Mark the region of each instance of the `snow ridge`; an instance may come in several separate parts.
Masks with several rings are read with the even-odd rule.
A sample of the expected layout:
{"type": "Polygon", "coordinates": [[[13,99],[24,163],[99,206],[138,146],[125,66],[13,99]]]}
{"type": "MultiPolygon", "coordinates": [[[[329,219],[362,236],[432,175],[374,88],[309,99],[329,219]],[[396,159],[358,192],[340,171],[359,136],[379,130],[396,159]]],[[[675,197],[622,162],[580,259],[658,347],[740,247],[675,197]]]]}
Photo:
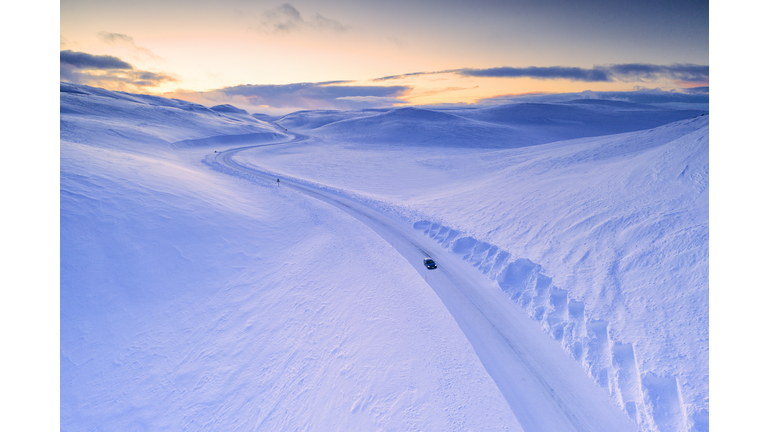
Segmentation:
{"type": "Polygon", "coordinates": [[[585,312],[585,303],[569,297],[567,290],[557,287],[551,278],[543,273],[542,266],[525,258],[515,258],[508,252],[494,245],[481,241],[438,223],[422,220],[413,224],[414,229],[419,230],[445,248],[459,255],[491,280],[495,280],[508,297],[523,308],[531,318],[538,322],[544,331],[561,344],[564,350],[581,365],[593,380],[610,394],[613,399],[644,431],[657,432],[690,430],[695,421],[686,411],[680,385],[675,377],[658,375],[650,371],[641,371],[636,360],[633,343],[616,340],[612,335],[610,323],[604,320],[590,318],[585,312]]]}

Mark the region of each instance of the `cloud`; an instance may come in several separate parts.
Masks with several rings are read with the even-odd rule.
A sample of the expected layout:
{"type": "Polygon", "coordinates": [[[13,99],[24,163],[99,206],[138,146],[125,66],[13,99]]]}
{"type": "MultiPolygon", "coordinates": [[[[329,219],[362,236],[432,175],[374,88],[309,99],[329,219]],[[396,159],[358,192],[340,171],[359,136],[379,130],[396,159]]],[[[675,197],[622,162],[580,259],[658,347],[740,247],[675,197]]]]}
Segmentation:
{"type": "Polygon", "coordinates": [[[324,17],[318,14],[314,14],[309,22],[309,27],[320,30],[328,30],[332,31],[336,33],[342,33],[348,30],[350,27],[346,26],[335,20],[324,17]]]}
{"type": "Polygon", "coordinates": [[[137,46],[133,38],[133,37],[123,34],[118,33],[100,32],[98,37],[107,44],[116,45],[124,45],[135,51],[154,59],[163,59],[156,55],[150,50],[146,48],[137,46]]]}
{"type": "Polygon", "coordinates": [[[303,24],[303,20],[300,14],[300,12],[291,5],[286,3],[276,8],[268,10],[263,13],[261,25],[262,29],[277,33],[287,33],[297,29],[303,24]]]}
{"type": "Polygon", "coordinates": [[[541,79],[569,79],[573,81],[598,82],[605,82],[611,80],[609,76],[604,69],[592,68],[594,69],[586,69],[575,67],[564,67],[556,66],[554,67],[530,67],[522,68],[502,67],[486,69],[461,69],[452,72],[462,76],[473,77],[494,77],[503,78],[526,77],[541,79]]]}
{"type": "Polygon", "coordinates": [[[212,104],[228,103],[250,111],[270,112],[279,112],[284,113],[304,109],[326,109],[341,110],[389,107],[404,102],[400,97],[408,93],[412,88],[405,86],[369,86],[351,85],[347,80],[315,83],[300,83],[281,85],[242,85],[203,92],[177,92],[170,96],[205,104],[212,104]]]}
{"type": "Polygon", "coordinates": [[[406,74],[395,75],[377,78],[370,80],[373,82],[378,82],[392,80],[396,80],[403,79],[416,76],[430,75],[441,74],[450,74],[455,73],[455,70],[446,70],[448,71],[425,72],[406,73],[406,74]]]}
{"type": "Polygon", "coordinates": [[[419,72],[389,76],[375,79],[372,81],[383,81],[408,78],[414,76],[440,74],[453,74],[466,77],[508,78],[561,79],[586,82],[613,82],[617,81],[630,82],[653,82],[664,78],[682,82],[709,82],[709,66],[688,64],[658,65],[634,63],[632,64],[617,64],[602,66],[595,66],[590,69],[575,67],[554,66],[550,67],[538,67],[534,66],[521,68],[509,67],[501,67],[482,69],[473,69],[469,68],[427,72],[419,72]]]}
{"type": "Polygon", "coordinates": [[[691,82],[708,82],[709,78],[709,65],[675,64],[667,66],[647,64],[620,64],[607,66],[606,68],[613,76],[622,81],[634,82],[639,81],[655,81],[661,78],[666,78],[678,81],[691,82]]]}
{"type": "Polygon", "coordinates": [[[397,104],[403,103],[403,100],[399,99],[396,97],[363,96],[362,96],[346,96],[337,98],[338,101],[347,101],[362,102],[366,103],[371,104],[377,107],[390,106],[397,104]]]}
{"type": "Polygon", "coordinates": [[[96,86],[112,90],[131,91],[140,91],[147,87],[154,87],[167,82],[174,82],[178,80],[167,74],[156,72],[137,70],[130,64],[116,57],[107,55],[96,55],[66,50],[60,52],[60,80],[67,82],[96,86]]]}
{"type": "Polygon", "coordinates": [[[336,33],[343,33],[350,28],[337,21],[323,16],[319,14],[314,14],[307,21],[302,17],[300,12],[291,4],[286,3],[275,8],[264,11],[261,15],[259,23],[254,26],[255,29],[265,33],[284,34],[308,29],[318,31],[328,31],[336,33]]]}
{"type": "Polygon", "coordinates": [[[392,43],[398,48],[400,49],[404,49],[408,44],[402,40],[398,38],[392,37],[386,37],[385,39],[392,43]]]}
{"type": "Polygon", "coordinates": [[[68,50],[60,51],[60,63],[69,65],[78,69],[100,70],[111,69],[134,69],[131,65],[115,57],[107,55],[93,55],[81,52],[75,52],[68,50]]]}
{"type": "Polygon", "coordinates": [[[532,67],[519,68],[509,67],[501,67],[482,69],[476,69],[468,68],[447,70],[428,72],[417,72],[391,76],[374,79],[373,81],[383,81],[406,78],[416,76],[442,74],[453,74],[466,77],[511,78],[561,79],[569,79],[573,81],[598,82],[605,82],[612,81],[610,73],[603,68],[598,68],[586,69],[575,67],[563,67],[559,66],[549,67],[537,67],[532,67]]]}

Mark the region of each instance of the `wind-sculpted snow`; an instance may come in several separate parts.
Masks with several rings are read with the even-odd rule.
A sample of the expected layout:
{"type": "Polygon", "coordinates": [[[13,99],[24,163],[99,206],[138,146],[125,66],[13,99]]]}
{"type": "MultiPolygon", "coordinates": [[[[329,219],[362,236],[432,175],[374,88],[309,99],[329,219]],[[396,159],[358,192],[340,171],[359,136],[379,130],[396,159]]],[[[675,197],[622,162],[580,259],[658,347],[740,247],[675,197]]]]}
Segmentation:
{"type": "Polygon", "coordinates": [[[399,108],[375,115],[334,122],[314,130],[313,133],[327,140],[336,139],[348,142],[408,146],[446,147],[470,145],[479,148],[510,148],[530,145],[538,143],[524,130],[505,125],[485,123],[462,117],[448,111],[440,111],[416,108],[399,108]]]}
{"type": "Polygon", "coordinates": [[[541,104],[529,103],[506,105],[484,109],[468,110],[457,114],[467,118],[505,125],[523,127],[538,127],[538,142],[547,142],[578,138],[622,133],[649,129],[673,122],[698,116],[705,112],[700,110],[670,110],[647,105],[616,101],[598,100],[575,100],[570,102],[557,104],[541,104]]]}
{"type": "Polygon", "coordinates": [[[429,221],[430,233],[505,286],[505,291],[526,307],[534,319],[575,357],[583,367],[647,431],[702,431],[708,429],[708,116],[698,116],[648,130],[558,142],[516,149],[493,150],[464,147],[435,147],[424,153],[422,148],[397,145],[371,147],[344,142],[293,146],[290,151],[265,148],[250,153],[246,159],[261,167],[345,193],[412,222],[429,221]],[[662,416],[663,406],[681,415],[662,416]],[[677,383],[661,385],[652,376],[677,383]]]}
{"type": "Polygon", "coordinates": [[[210,108],[213,111],[219,112],[221,113],[236,114],[248,116],[249,115],[247,111],[233,106],[229,104],[223,104],[221,105],[217,105],[210,108]]]}
{"type": "Polygon", "coordinates": [[[572,102],[555,104],[538,104],[530,103],[506,105],[488,108],[439,110],[407,107],[384,110],[365,110],[348,112],[336,111],[303,111],[291,114],[277,120],[278,124],[290,130],[309,131],[328,140],[339,140],[364,144],[404,145],[447,147],[497,148],[514,148],[556,141],[644,130],[701,115],[705,111],[695,110],[670,110],[647,105],[616,101],[577,100],[572,102]]]}
{"type": "Polygon", "coordinates": [[[284,141],[287,137],[280,130],[265,122],[239,113],[219,112],[197,104],[149,95],[138,95],[111,91],[80,85],[61,83],[60,104],[60,139],[112,148],[120,148],[153,153],[168,148],[170,144],[186,140],[197,140],[228,135],[244,137],[248,135],[258,141],[271,137],[284,141]]]}
{"type": "Polygon", "coordinates": [[[631,418],[644,432],[708,431],[709,390],[708,385],[708,116],[618,102],[591,101],[445,110],[414,108],[340,112],[305,111],[278,118],[245,114],[229,107],[206,108],[198,104],[61,83],[61,370],[62,430],[88,430],[108,425],[117,429],[222,430],[382,430],[569,430],[546,427],[559,422],[577,429],[632,430],[631,418]],[[598,418],[622,419],[629,427],[607,427],[577,414],[591,412],[598,418]],[[426,251],[434,253],[439,270],[427,270],[419,263],[426,251]],[[330,207],[302,194],[322,196],[339,207],[330,207]]]}
{"type": "Polygon", "coordinates": [[[279,133],[262,133],[256,133],[237,135],[226,135],[179,141],[171,144],[171,147],[175,149],[199,147],[225,147],[235,145],[239,145],[261,143],[276,143],[288,141],[289,136],[279,133]]]}
{"type": "Polygon", "coordinates": [[[379,114],[380,110],[342,111],[328,110],[315,110],[311,111],[300,111],[289,114],[275,120],[277,124],[282,127],[294,131],[306,131],[318,128],[325,125],[340,121],[379,114]]]}
{"type": "Polygon", "coordinates": [[[234,118],[211,110],[181,109],[173,103],[151,105],[138,96],[62,84],[61,209],[60,430],[65,431],[107,430],[264,431],[305,430],[522,430],[506,401],[439,299],[394,249],[366,227],[341,212],[268,181],[250,182],[209,170],[200,160],[216,151],[214,146],[287,145],[277,129],[255,119],[234,118]],[[278,141],[264,142],[260,134],[277,134],[278,141]]]}
{"type": "Polygon", "coordinates": [[[542,266],[524,258],[513,258],[510,253],[497,247],[465,235],[451,228],[427,221],[417,221],[413,226],[478,269],[490,279],[496,281],[500,289],[525,310],[531,318],[539,323],[544,331],[561,344],[573,359],[579,362],[596,383],[610,393],[617,404],[621,406],[630,417],[645,430],[672,431],[685,431],[688,420],[676,377],[656,375],[653,371],[639,371],[631,341],[617,341],[612,337],[609,322],[593,318],[585,314],[585,303],[569,297],[567,289],[562,289],[554,285],[552,278],[542,273],[542,266]]]}

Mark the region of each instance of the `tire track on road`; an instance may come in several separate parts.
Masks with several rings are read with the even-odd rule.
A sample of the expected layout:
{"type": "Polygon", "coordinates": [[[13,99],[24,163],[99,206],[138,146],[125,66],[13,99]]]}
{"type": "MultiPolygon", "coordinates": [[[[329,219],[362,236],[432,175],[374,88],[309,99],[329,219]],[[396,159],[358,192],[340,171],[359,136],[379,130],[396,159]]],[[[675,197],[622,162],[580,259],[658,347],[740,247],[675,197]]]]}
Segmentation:
{"type": "MultiPolygon", "coordinates": [[[[416,232],[404,223],[354,200],[331,191],[282,177],[281,185],[335,206],[372,229],[395,248],[421,274],[421,255],[433,257],[441,266],[430,273],[429,284],[451,314],[473,347],[483,365],[505,398],[521,425],[527,432],[576,431],[614,432],[635,431],[639,429],[585,373],[577,363],[568,357],[558,344],[542,332],[520,307],[509,300],[496,286],[458,257],[445,250],[432,250],[416,232]]],[[[232,156],[249,149],[268,145],[291,144],[306,140],[307,136],[298,136],[296,140],[274,144],[264,144],[234,148],[214,155],[213,162],[234,171],[272,180],[276,175],[234,161],[232,156]]]]}

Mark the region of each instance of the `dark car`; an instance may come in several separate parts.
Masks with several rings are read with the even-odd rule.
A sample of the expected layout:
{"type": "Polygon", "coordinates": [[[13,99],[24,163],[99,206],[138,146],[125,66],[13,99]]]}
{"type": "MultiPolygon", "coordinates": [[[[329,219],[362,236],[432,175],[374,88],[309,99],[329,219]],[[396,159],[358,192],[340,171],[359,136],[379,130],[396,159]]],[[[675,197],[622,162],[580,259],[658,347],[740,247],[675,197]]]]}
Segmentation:
{"type": "Polygon", "coordinates": [[[435,269],[437,268],[437,264],[435,262],[432,258],[425,258],[423,261],[424,265],[428,268],[426,269],[435,269]]]}

